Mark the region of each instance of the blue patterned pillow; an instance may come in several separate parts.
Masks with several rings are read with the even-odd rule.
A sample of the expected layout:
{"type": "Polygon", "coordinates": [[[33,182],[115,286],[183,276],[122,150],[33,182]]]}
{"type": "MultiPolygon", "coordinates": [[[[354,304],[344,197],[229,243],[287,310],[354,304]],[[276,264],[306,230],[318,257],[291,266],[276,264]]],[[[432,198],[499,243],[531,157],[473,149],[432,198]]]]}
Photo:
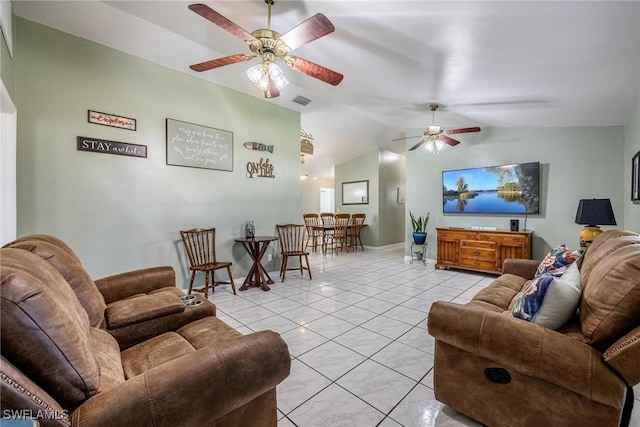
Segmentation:
{"type": "Polygon", "coordinates": [[[529,322],[533,322],[534,318],[542,306],[546,294],[555,277],[551,274],[545,273],[538,276],[531,281],[516,298],[517,298],[512,310],[512,316],[525,320],[529,322]]]}
{"type": "Polygon", "coordinates": [[[570,265],[576,261],[582,256],[583,252],[582,250],[573,250],[567,249],[566,244],[561,245],[552,249],[546,256],[540,264],[536,272],[535,277],[538,277],[544,274],[550,274],[556,277],[560,277],[568,269],[570,265]]]}

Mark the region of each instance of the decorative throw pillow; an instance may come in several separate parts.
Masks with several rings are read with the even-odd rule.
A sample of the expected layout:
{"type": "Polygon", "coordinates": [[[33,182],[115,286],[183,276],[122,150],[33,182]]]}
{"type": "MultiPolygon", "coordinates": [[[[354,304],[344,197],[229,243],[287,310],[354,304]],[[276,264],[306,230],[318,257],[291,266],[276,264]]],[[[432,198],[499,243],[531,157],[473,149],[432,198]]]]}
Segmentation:
{"type": "Polygon", "coordinates": [[[580,250],[571,250],[567,248],[565,244],[564,244],[552,249],[545,257],[538,267],[535,276],[536,277],[547,273],[557,277],[561,276],[569,267],[573,263],[581,257],[584,251],[580,250]]]}
{"type": "Polygon", "coordinates": [[[571,318],[577,309],[582,292],[578,264],[573,262],[561,277],[556,277],[549,273],[544,273],[531,281],[516,298],[516,302],[512,310],[513,316],[550,329],[558,329],[571,318]]]}

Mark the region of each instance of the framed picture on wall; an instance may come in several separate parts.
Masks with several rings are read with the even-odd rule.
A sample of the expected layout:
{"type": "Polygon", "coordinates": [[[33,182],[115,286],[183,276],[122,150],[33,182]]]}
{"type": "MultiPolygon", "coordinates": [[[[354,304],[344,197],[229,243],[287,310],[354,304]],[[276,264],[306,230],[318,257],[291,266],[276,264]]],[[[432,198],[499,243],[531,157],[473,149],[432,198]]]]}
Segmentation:
{"type": "Polygon", "coordinates": [[[368,204],[368,180],[361,180],[363,181],[342,182],[342,205],[368,204]]]}
{"type": "Polygon", "coordinates": [[[632,157],[631,178],[631,199],[635,204],[640,204],[640,151],[632,157]]]}

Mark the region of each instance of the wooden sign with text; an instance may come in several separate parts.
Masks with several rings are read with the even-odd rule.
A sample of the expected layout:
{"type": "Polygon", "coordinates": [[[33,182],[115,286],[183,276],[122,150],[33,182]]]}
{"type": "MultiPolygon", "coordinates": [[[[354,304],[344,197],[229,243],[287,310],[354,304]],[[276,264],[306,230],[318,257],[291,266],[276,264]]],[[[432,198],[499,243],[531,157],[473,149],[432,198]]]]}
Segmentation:
{"type": "Polygon", "coordinates": [[[77,150],[120,155],[147,158],[147,146],[113,141],[99,139],[80,136],[77,136],[77,150]]]}

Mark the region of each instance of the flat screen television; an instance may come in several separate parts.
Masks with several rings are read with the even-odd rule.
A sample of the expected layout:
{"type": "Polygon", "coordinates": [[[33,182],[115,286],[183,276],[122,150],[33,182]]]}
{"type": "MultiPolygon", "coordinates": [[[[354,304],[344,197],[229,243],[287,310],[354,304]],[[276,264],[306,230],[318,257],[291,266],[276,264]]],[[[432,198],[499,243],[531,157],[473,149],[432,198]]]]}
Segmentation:
{"type": "Polygon", "coordinates": [[[448,214],[538,214],[540,197],[540,166],[538,162],[505,165],[445,171],[442,172],[443,192],[443,213],[448,214]]]}

